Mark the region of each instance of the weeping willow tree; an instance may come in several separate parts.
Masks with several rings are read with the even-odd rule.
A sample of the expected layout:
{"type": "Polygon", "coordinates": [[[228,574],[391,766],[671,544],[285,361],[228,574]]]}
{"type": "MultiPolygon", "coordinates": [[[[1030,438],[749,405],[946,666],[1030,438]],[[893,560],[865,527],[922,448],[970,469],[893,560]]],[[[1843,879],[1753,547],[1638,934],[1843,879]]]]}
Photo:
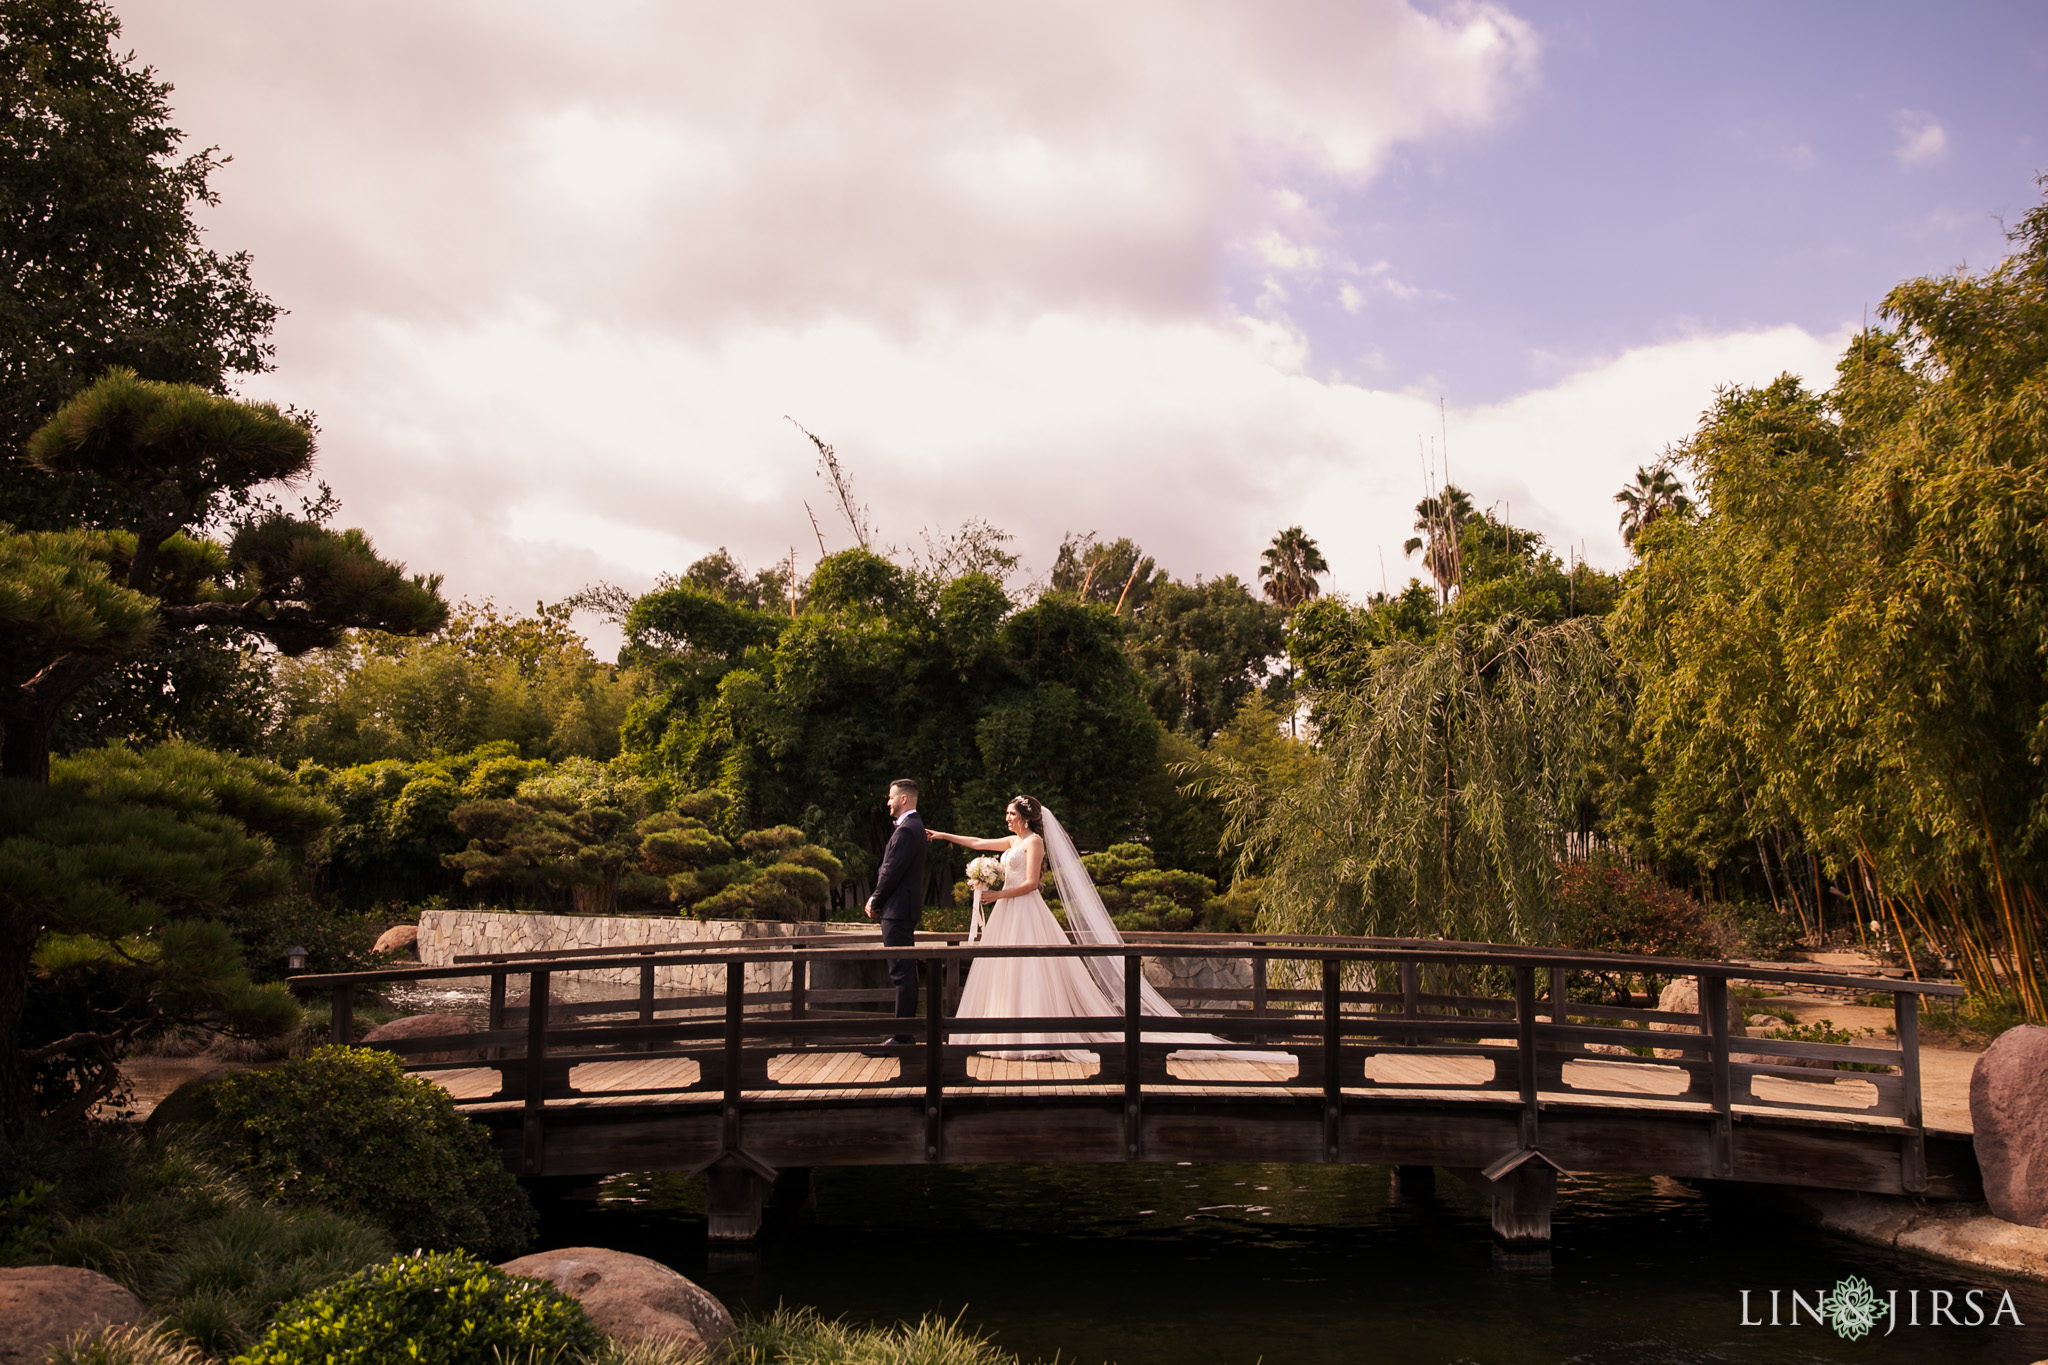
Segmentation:
{"type": "Polygon", "coordinates": [[[1564,831],[1575,827],[1590,760],[1617,701],[1617,671],[1597,620],[1585,617],[1539,626],[1513,614],[1495,621],[1449,623],[1428,643],[1402,641],[1379,647],[1353,689],[1318,697],[1322,726],[1317,761],[1302,780],[1275,789],[1250,769],[1221,764],[1211,788],[1223,800],[1244,865],[1264,871],[1262,929],[1279,932],[1541,942],[1551,930],[1551,891],[1564,831]]]}

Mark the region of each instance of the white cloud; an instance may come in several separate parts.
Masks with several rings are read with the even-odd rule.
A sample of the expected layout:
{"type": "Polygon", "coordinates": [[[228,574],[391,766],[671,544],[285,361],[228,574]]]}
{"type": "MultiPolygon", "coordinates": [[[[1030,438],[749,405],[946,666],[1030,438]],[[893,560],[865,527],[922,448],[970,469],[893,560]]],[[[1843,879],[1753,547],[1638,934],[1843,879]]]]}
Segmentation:
{"type": "Polygon", "coordinates": [[[1223,254],[1304,213],[1318,186],[1367,179],[1399,144],[1494,122],[1533,76],[1537,42],[1525,23],[1484,3],[1423,12],[1397,0],[1314,7],[1175,0],[1021,5],[894,0],[732,5],[619,0],[569,7],[532,0],[371,0],[346,6],[280,6],[260,0],[123,0],[128,41],[177,81],[180,124],[236,156],[214,224],[223,240],[254,249],[265,285],[301,313],[494,314],[514,299],[706,336],[730,324],[850,315],[915,328],[929,315],[1103,306],[1153,317],[1212,313],[1223,254]]]}
{"type": "MultiPolygon", "coordinates": [[[[1064,531],[1133,535],[1177,575],[1252,574],[1259,551],[1278,528],[1299,522],[1324,544],[1341,590],[1368,592],[1414,571],[1398,554],[1423,484],[1416,443],[1440,433],[1435,398],[1330,381],[1308,374],[1302,339],[1281,323],[1162,322],[1047,313],[1020,327],[982,320],[905,335],[853,320],[728,331],[715,346],[636,329],[538,328],[517,315],[492,325],[386,327],[350,338],[366,387],[305,392],[326,417],[323,470],[387,552],[450,575],[450,589],[517,603],[560,596],[600,576],[639,585],[721,543],[757,566],[795,550],[807,565],[817,556],[803,502],[810,499],[832,550],[850,542],[814,474],[812,448],[781,417],[786,411],[835,444],[887,542],[914,545],[918,531],[981,515],[1015,532],[1029,568],[1042,572],[1064,531]],[[432,401],[443,415],[435,430],[419,428],[411,414],[432,401]]],[[[1479,500],[1611,567],[1625,562],[1610,497],[1635,468],[1690,431],[1720,382],[1761,383],[1788,369],[1823,384],[1847,333],[1823,338],[1792,328],[1687,338],[1636,350],[1504,403],[1448,412],[1450,475],[1479,500]]],[[[293,389],[278,377],[257,388],[293,389]]]]}
{"type": "Polygon", "coordinates": [[[1947,135],[1942,125],[1930,114],[1923,111],[1903,109],[1895,114],[1893,122],[1899,139],[1894,154],[1902,167],[1911,169],[1933,164],[1946,158],[1948,147],[1947,135]]]}

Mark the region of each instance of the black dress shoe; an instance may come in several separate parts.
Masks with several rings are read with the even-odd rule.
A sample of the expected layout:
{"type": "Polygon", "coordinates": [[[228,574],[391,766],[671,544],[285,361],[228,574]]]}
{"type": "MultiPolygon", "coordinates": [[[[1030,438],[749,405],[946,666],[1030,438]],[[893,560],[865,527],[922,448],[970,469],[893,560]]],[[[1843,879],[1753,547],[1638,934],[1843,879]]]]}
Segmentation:
{"type": "Polygon", "coordinates": [[[911,1046],[915,1045],[916,1040],[912,1037],[899,1035],[883,1039],[881,1045],[894,1047],[911,1046]]]}

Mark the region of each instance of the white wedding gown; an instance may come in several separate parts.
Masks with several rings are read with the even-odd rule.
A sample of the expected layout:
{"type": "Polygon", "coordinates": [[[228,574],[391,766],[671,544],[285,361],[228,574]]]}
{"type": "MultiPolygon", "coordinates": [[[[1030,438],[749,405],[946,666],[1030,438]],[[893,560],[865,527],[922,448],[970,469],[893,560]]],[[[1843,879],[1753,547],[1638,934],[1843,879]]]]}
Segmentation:
{"type": "MultiPolygon", "coordinates": [[[[1122,1010],[1105,996],[1085,961],[1077,957],[991,957],[973,961],[957,1009],[956,1018],[1116,1017],[1122,1010]]],[[[1036,886],[1026,893],[998,901],[991,910],[977,943],[982,946],[1068,945],[1069,938],[1036,886]]],[[[1111,1042],[1116,1035],[1102,1034],[960,1035],[957,1040],[972,1045],[1007,1043],[1062,1044],[1111,1042]]],[[[1018,885],[1028,874],[1029,851],[1020,844],[1001,854],[1006,889],[1018,885]]],[[[1094,1064],[1096,1055],[1083,1050],[1049,1051],[990,1053],[1015,1060],[1068,1060],[1094,1064]]]]}
{"type": "MultiPolygon", "coordinates": [[[[1118,1018],[1124,1013],[1121,957],[1009,956],[974,959],[955,1016],[958,1020],[1013,1018],[1118,1018]]],[[[1075,938],[1097,944],[1122,943],[1072,845],[1050,810],[1045,812],[1048,856],[1071,921],[1085,927],[1075,938]]],[[[1029,892],[995,902],[976,944],[993,947],[1069,945],[1069,937],[1035,885],[1029,892]]],[[[1097,1054],[1071,1045],[1121,1043],[1122,1033],[955,1034],[955,1040],[972,1046],[1008,1043],[1070,1045],[1062,1049],[985,1053],[1014,1060],[1062,1060],[1094,1065],[1097,1054]]],[[[1143,1041],[1187,1045],[1172,1056],[1182,1060],[1273,1062],[1292,1061],[1286,1053],[1239,1050],[1215,1035],[1146,1033],[1143,1041]]],[[[1020,844],[1000,855],[1007,891],[1028,877],[1029,851],[1020,844]]],[[[1141,982],[1141,1012],[1152,1017],[1182,1017],[1148,982],[1141,982]]]]}

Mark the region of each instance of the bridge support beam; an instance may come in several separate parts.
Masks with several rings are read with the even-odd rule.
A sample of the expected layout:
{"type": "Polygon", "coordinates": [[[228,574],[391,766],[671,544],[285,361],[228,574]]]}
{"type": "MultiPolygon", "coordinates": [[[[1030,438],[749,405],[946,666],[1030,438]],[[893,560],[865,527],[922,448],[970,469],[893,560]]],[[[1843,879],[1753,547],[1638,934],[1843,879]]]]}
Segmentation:
{"type": "Polygon", "coordinates": [[[762,1228],[764,1202],[773,1187],[769,1181],[748,1167],[735,1161],[722,1160],[706,1169],[706,1204],[709,1241],[715,1245],[747,1244],[757,1238],[762,1228]]]}
{"type": "Polygon", "coordinates": [[[1490,1199],[1492,1228],[1496,1237],[1509,1246],[1547,1245],[1551,1239],[1551,1222],[1556,1203],[1556,1169],[1545,1160],[1530,1160],[1522,1163],[1498,1179],[1491,1179],[1482,1171],[1470,1168],[1449,1168],[1454,1175],[1490,1199]]]}

